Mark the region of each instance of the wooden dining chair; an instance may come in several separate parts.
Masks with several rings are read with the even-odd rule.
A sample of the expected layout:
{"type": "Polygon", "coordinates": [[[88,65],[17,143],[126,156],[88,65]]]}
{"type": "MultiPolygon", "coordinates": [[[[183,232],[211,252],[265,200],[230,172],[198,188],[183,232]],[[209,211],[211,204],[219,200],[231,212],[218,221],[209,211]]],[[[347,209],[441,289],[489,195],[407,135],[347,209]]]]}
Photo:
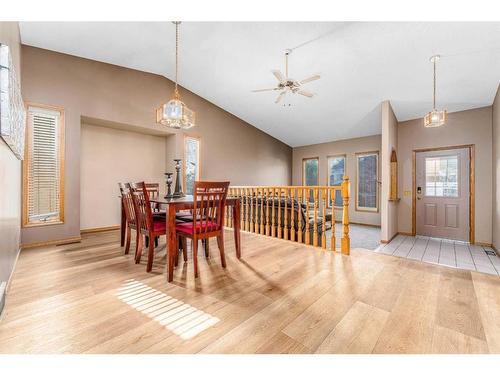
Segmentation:
{"type": "Polygon", "coordinates": [[[135,211],[130,188],[123,183],[119,183],[119,187],[121,195],[122,203],[126,221],[126,233],[125,254],[128,254],[130,249],[131,235],[131,231],[132,229],[136,231],[136,248],[135,253],[137,256],[138,246],[139,231],[137,230],[136,221],[135,211]]]}
{"type": "Polygon", "coordinates": [[[192,213],[193,221],[189,222],[176,224],[177,242],[182,238],[190,238],[192,241],[192,246],[194,269],[195,277],[199,276],[197,255],[198,245],[198,239],[207,240],[211,237],[216,237],[219,249],[221,259],[222,267],[226,267],[224,248],[224,231],[223,224],[225,203],[229,186],[229,182],[215,182],[195,181],[194,186],[193,199],[194,203],[192,213]]]}
{"type": "MultiPolygon", "coordinates": [[[[129,184],[130,189],[135,211],[137,227],[140,234],[138,241],[138,250],[135,259],[136,263],[140,263],[143,249],[143,236],[147,236],[149,238],[148,249],[147,272],[151,272],[154,258],[155,241],[152,240],[164,235],[166,237],[166,222],[165,218],[159,217],[154,215],[147,189],[144,183],[141,182],[136,184],[129,184]]],[[[182,249],[184,256],[184,260],[187,261],[187,250],[184,245],[182,249]]],[[[179,246],[176,246],[176,263],[178,263],[178,258],[179,246]]]]}

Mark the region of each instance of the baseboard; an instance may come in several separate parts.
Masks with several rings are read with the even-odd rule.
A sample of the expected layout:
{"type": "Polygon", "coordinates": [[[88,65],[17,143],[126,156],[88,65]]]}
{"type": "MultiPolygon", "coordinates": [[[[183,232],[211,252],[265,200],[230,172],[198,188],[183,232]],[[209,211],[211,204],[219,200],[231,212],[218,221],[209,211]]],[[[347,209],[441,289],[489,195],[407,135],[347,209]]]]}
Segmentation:
{"type": "Polygon", "coordinates": [[[40,242],[27,244],[22,244],[21,247],[22,250],[46,246],[61,245],[65,244],[81,242],[81,236],[76,236],[74,237],[73,237],[57,240],[40,242]]]}
{"type": "Polygon", "coordinates": [[[385,244],[389,243],[398,235],[402,233],[398,232],[396,233],[388,240],[380,240],[380,243],[385,244]]]}
{"type": "Polygon", "coordinates": [[[474,244],[478,246],[487,247],[489,247],[495,250],[496,252],[496,250],[491,243],[475,242],[474,244]]]}
{"type": "Polygon", "coordinates": [[[398,234],[400,234],[406,236],[415,236],[410,232],[398,232],[398,234]]]}
{"type": "Polygon", "coordinates": [[[82,234],[95,233],[111,231],[115,230],[120,229],[120,225],[112,225],[114,226],[99,227],[93,228],[83,229],[79,232],[82,234]]]}
{"type": "Polygon", "coordinates": [[[8,294],[8,293],[11,283],[12,278],[20,255],[21,250],[21,246],[18,251],[12,268],[11,272],[7,281],[5,293],[8,294]]]}

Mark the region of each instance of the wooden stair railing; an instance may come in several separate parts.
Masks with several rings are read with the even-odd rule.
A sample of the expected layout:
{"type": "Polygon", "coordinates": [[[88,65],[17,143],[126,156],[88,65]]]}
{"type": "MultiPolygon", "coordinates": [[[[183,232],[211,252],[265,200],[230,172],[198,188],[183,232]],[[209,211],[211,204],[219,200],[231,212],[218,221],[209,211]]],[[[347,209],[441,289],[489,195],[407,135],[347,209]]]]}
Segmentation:
{"type": "MultiPolygon", "coordinates": [[[[331,221],[329,250],[335,251],[337,243],[335,233],[335,210],[342,210],[341,221],[342,228],[340,246],[342,254],[349,255],[350,251],[349,224],[349,197],[350,185],[348,176],[344,176],[341,186],[230,186],[228,196],[241,198],[241,230],[259,234],[311,245],[327,249],[327,233],[329,229],[327,223],[331,221]],[[334,206],[335,198],[338,191],[342,198],[342,206],[334,206]]],[[[227,210],[225,217],[225,226],[230,228],[234,226],[231,210],[227,210]]]]}

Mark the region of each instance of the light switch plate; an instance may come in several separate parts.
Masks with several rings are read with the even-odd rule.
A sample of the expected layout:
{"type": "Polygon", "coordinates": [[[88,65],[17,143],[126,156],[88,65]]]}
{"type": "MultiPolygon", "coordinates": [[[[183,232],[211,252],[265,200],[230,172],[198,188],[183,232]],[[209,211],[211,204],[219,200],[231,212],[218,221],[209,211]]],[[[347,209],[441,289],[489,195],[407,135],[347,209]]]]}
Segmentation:
{"type": "Polygon", "coordinates": [[[407,197],[411,197],[412,193],[411,191],[404,191],[404,196],[407,197]]]}

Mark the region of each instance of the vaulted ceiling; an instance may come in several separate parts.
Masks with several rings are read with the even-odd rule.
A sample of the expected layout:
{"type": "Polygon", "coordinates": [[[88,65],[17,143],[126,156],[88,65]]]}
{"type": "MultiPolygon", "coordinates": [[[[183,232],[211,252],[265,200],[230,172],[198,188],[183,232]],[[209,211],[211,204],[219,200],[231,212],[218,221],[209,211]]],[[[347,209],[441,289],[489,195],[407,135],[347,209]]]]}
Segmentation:
{"type": "MultiPolygon", "coordinates": [[[[305,145],[381,133],[378,104],[384,100],[390,100],[399,121],[421,117],[432,107],[432,68],[429,57],[437,53],[443,57],[438,64],[437,104],[450,112],[491,105],[500,81],[500,23],[374,23],[242,22],[236,23],[214,22],[183,22],[181,26],[180,84],[190,90],[291,146],[305,145]],[[307,84],[307,88],[318,95],[311,99],[301,96],[290,97],[286,107],[274,103],[276,92],[252,93],[253,89],[273,87],[277,82],[270,69],[284,70],[284,49],[295,48],[289,59],[289,75],[299,80],[319,72],[322,79],[307,84]]],[[[175,26],[171,23],[131,22],[21,22],[21,39],[25,44],[162,75],[174,79],[175,26]]]]}

